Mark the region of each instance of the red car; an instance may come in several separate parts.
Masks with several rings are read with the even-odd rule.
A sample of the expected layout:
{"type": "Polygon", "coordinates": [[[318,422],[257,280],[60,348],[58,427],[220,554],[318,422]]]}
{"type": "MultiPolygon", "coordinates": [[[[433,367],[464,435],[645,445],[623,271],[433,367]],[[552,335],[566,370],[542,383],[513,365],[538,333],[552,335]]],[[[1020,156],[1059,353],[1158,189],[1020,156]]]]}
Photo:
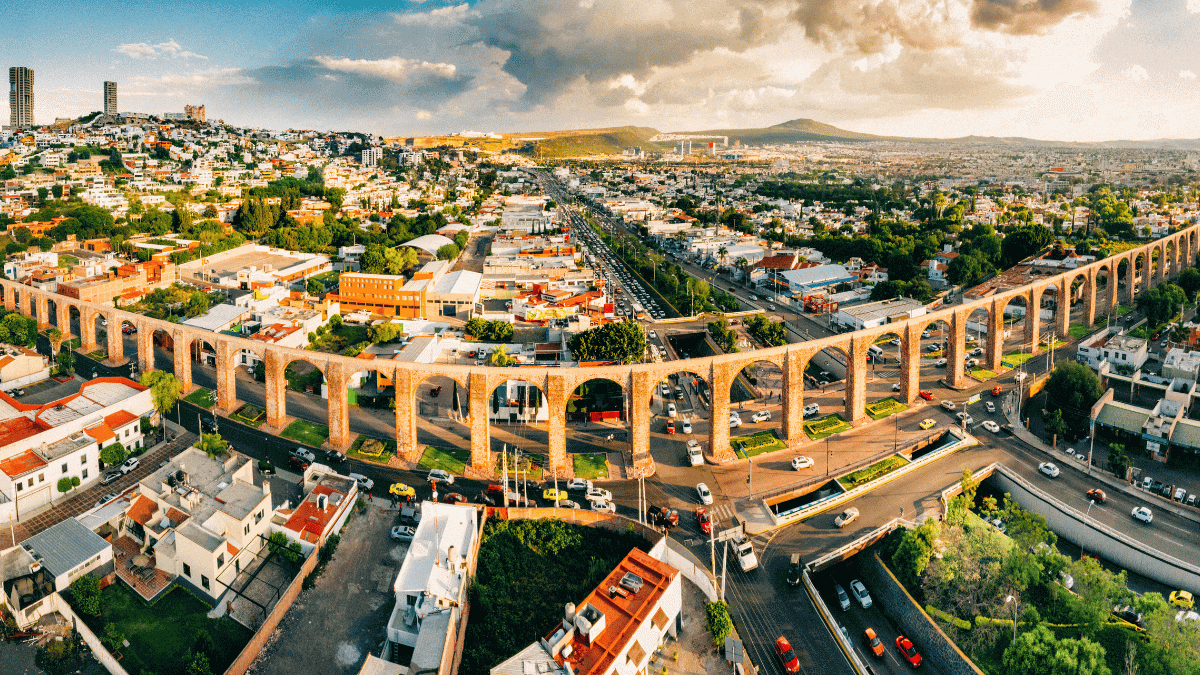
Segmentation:
{"type": "Polygon", "coordinates": [[[884,646],[881,640],[877,635],[873,628],[868,628],[864,631],[863,640],[867,650],[877,659],[883,659],[885,654],[884,646]]]}
{"type": "Polygon", "coordinates": [[[695,511],[695,515],[700,531],[705,534],[711,534],[713,523],[711,517],[703,507],[698,507],[695,511]]]}
{"type": "Polygon", "coordinates": [[[800,668],[797,656],[786,637],[780,636],[775,643],[775,650],[780,661],[785,671],[790,674],[794,674],[798,673],[800,668]]]}
{"type": "Polygon", "coordinates": [[[666,424],[666,434],[675,434],[676,430],[675,423],[673,420],[669,420],[666,424]]]}
{"type": "Polygon", "coordinates": [[[1106,500],[1106,495],[1104,491],[1095,487],[1087,492],[1087,497],[1097,502],[1104,503],[1106,500]]]}
{"type": "Polygon", "coordinates": [[[309,462],[294,456],[292,456],[287,459],[288,466],[297,470],[302,471],[306,470],[309,466],[309,462]]]}
{"type": "Polygon", "coordinates": [[[903,659],[907,661],[913,668],[919,667],[922,663],[922,658],[910,640],[903,635],[901,635],[896,638],[895,644],[903,659]]]}
{"type": "Polygon", "coordinates": [[[994,386],[990,393],[994,396],[999,396],[1001,393],[1001,388],[999,385],[995,386],[994,386]]]}
{"type": "Polygon", "coordinates": [[[928,401],[934,401],[934,396],[931,391],[922,390],[918,393],[920,397],[928,401]]]}

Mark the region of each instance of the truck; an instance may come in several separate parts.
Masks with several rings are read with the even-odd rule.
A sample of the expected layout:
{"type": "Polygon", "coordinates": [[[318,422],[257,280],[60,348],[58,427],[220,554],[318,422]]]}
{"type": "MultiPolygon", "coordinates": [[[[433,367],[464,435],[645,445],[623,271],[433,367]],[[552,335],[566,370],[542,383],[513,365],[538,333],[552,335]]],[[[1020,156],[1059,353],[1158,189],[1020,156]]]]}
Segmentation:
{"type": "Polygon", "coordinates": [[[757,557],[750,539],[743,534],[739,539],[735,540],[734,546],[739,566],[743,572],[747,572],[757,568],[759,564],[757,557]]]}

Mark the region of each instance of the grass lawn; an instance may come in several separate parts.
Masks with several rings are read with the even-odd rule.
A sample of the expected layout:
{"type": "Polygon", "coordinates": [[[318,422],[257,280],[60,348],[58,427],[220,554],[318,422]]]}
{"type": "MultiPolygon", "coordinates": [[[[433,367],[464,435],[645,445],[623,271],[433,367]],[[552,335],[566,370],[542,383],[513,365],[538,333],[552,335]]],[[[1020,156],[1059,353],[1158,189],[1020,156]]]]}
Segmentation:
{"type": "MultiPolygon", "coordinates": [[[[541,482],[543,475],[543,464],[544,458],[540,456],[521,455],[519,466],[514,466],[514,454],[510,452],[507,456],[507,473],[510,478],[515,477],[532,480],[541,482]],[[513,473],[519,470],[519,474],[513,473]]],[[[497,474],[502,474],[504,467],[504,453],[495,453],[495,470],[497,474]]]]}
{"type": "Polygon", "coordinates": [[[342,324],[338,327],[328,331],[318,338],[314,346],[316,350],[328,353],[342,353],[349,347],[368,341],[368,330],[366,326],[342,324]]]}
{"type": "Polygon", "coordinates": [[[314,387],[314,393],[319,394],[321,386],[324,381],[322,372],[317,368],[313,368],[308,372],[304,374],[300,374],[294,370],[295,366],[301,362],[293,362],[286,367],[285,372],[285,378],[287,382],[286,388],[290,390],[303,392],[307,391],[307,387],[314,387]]]}
{"type": "Polygon", "coordinates": [[[1068,331],[1069,335],[1074,339],[1079,339],[1085,336],[1093,329],[1082,325],[1070,325],[1068,331]]]}
{"type": "Polygon", "coordinates": [[[740,458],[747,458],[770,452],[787,449],[786,444],[780,440],[774,430],[765,430],[753,434],[735,437],[730,439],[731,447],[740,458]]]}
{"type": "Polygon", "coordinates": [[[881,477],[906,465],[908,461],[901,457],[895,456],[887,458],[869,466],[842,477],[838,478],[838,483],[848,490],[881,477]]]}
{"type": "Polygon", "coordinates": [[[200,388],[183,398],[183,400],[203,408],[208,409],[215,405],[216,401],[216,394],[212,391],[204,388],[200,388]]]}
{"type": "Polygon", "coordinates": [[[804,423],[804,430],[811,440],[819,440],[829,436],[852,428],[852,425],[844,421],[840,414],[835,413],[815,420],[804,423]]]}
{"type": "Polygon", "coordinates": [[[969,374],[973,377],[980,380],[985,380],[993,378],[997,376],[997,372],[978,367],[974,367],[970,369],[969,374]]]}
{"type": "Polygon", "coordinates": [[[1124,316],[1132,311],[1132,308],[1123,304],[1119,304],[1117,307],[1116,313],[1118,317],[1124,316]]]}
{"type": "Polygon", "coordinates": [[[879,420],[908,409],[910,407],[891,397],[867,405],[865,409],[867,414],[874,420],[879,420]]]}
{"type": "Polygon", "coordinates": [[[1065,346],[1067,343],[1063,340],[1055,338],[1052,345],[1049,341],[1045,341],[1041,343],[1041,347],[1045,349],[1056,349],[1060,347],[1065,346]]]}
{"type": "Polygon", "coordinates": [[[390,457],[396,450],[396,443],[393,441],[389,441],[378,439],[371,439],[365,436],[359,435],[347,451],[346,455],[352,458],[379,464],[387,464],[390,457]],[[380,453],[370,453],[362,451],[364,444],[372,440],[380,441],[380,453]]]}
{"type": "Polygon", "coordinates": [[[419,467],[428,470],[437,468],[445,470],[453,474],[462,476],[465,466],[470,460],[470,450],[456,448],[442,449],[428,446],[419,461],[419,467]]]}
{"type": "Polygon", "coordinates": [[[575,477],[591,480],[604,479],[609,478],[607,463],[607,457],[605,453],[590,453],[586,454],[576,454],[572,456],[575,477]]]}
{"type": "Polygon", "coordinates": [[[133,675],[144,673],[183,673],[186,667],[182,660],[195,643],[197,632],[206,631],[217,647],[210,664],[213,672],[222,673],[252,637],[252,632],[229,618],[210,619],[205,616],[212,609],[180,586],[170,590],[150,607],[122,582],[117,582],[101,591],[102,614],[98,617],[81,615],[88,626],[99,635],[103,635],[105,626],[112,622],[125,636],[130,645],[121,649],[121,665],[133,675]]]}
{"type": "Polygon", "coordinates": [[[329,428],[325,426],[298,419],[285,428],[281,435],[286,438],[304,443],[311,446],[318,447],[322,446],[329,437],[329,428]]]}
{"type": "Polygon", "coordinates": [[[233,413],[232,418],[248,425],[254,428],[258,428],[266,420],[265,411],[251,404],[246,404],[233,413]]]}
{"type": "Polygon", "coordinates": [[[1019,366],[1030,359],[1034,358],[1034,354],[1022,352],[1014,352],[1005,355],[1002,360],[1003,363],[1014,368],[1019,366]]]}

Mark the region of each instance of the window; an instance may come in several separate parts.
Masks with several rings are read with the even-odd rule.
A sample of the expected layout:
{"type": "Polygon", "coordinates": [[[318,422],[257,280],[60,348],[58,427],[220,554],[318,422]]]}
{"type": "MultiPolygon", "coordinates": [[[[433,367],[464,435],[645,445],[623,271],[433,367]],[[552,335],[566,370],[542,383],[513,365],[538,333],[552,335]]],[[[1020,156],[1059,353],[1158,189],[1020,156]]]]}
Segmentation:
{"type": "Polygon", "coordinates": [[[191,569],[189,564],[188,563],[184,563],[183,565],[183,569],[185,576],[191,577],[191,569]]]}
{"type": "Polygon", "coordinates": [[[222,554],[218,556],[217,563],[217,567],[219,568],[223,566],[224,562],[224,554],[222,554]]]}
{"type": "Polygon", "coordinates": [[[80,460],[81,466],[86,466],[87,464],[87,455],[81,455],[80,460]]]}
{"type": "Polygon", "coordinates": [[[126,428],[125,433],[125,437],[128,438],[131,430],[128,428],[126,428]]]}
{"type": "Polygon", "coordinates": [[[209,580],[207,576],[201,575],[201,584],[205,590],[210,590],[210,584],[209,580]]]}
{"type": "Polygon", "coordinates": [[[85,467],[82,470],[81,479],[87,479],[88,475],[88,469],[89,468],[85,467]]]}
{"type": "Polygon", "coordinates": [[[248,523],[244,528],[244,534],[247,535],[248,535],[250,530],[250,526],[248,523]]]}
{"type": "MultiPolygon", "coordinates": [[[[38,482],[43,482],[45,481],[45,477],[44,473],[38,475],[38,482]]],[[[31,487],[32,485],[32,478],[31,480],[31,487]]]]}
{"type": "Polygon", "coordinates": [[[23,485],[21,482],[17,482],[16,485],[16,491],[19,492],[23,489],[23,485]]]}
{"type": "Polygon", "coordinates": [[[68,465],[67,463],[63,463],[61,467],[62,473],[65,474],[68,472],[68,465]]]}

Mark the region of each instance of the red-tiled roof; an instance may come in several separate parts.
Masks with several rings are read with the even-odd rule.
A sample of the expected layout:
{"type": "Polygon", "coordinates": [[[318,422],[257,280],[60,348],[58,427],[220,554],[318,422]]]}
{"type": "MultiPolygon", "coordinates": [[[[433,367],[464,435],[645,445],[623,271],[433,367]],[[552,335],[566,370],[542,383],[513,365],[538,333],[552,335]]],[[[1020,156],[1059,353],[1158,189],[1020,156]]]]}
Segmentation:
{"type": "Polygon", "coordinates": [[[126,425],[139,419],[137,416],[125,410],[119,410],[103,418],[105,422],[111,429],[118,429],[126,425]]]}
{"type": "Polygon", "coordinates": [[[38,423],[21,414],[16,417],[0,422],[0,448],[4,447],[39,433],[49,428],[38,423]]]}
{"type": "Polygon", "coordinates": [[[338,505],[334,504],[332,499],[328,499],[326,508],[322,510],[318,508],[315,497],[322,495],[342,494],[344,500],[346,495],[332,489],[326,485],[318,484],[308,496],[297,507],[294,513],[290,516],[285,525],[289,529],[298,533],[303,537],[308,534],[318,538],[328,526],[338,509],[338,505]]]}
{"type": "Polygon", "coordinates": [[[110,439],[115,438],[115,434],[113,431],[107,424],[101,423],[102,424],[95,425],[84,430],[84,432],[96,439],[97,443],[101,444],[110,439]]]}
{"type": "Polygon", "coordinates": [[[126,515],[133,520],[144,526],[148,525],[152,517],[158,509],[157,503],[142,494],[135,498],[126,511],[126,515]]]}
{"type": "Polygon", "coordinates": [[[39,457],[30,450],[26,450],[25,452],[0,462],[0,471],[11,478],[17,478],[29,472],[47,466],[46,462],[39,457]]]}

